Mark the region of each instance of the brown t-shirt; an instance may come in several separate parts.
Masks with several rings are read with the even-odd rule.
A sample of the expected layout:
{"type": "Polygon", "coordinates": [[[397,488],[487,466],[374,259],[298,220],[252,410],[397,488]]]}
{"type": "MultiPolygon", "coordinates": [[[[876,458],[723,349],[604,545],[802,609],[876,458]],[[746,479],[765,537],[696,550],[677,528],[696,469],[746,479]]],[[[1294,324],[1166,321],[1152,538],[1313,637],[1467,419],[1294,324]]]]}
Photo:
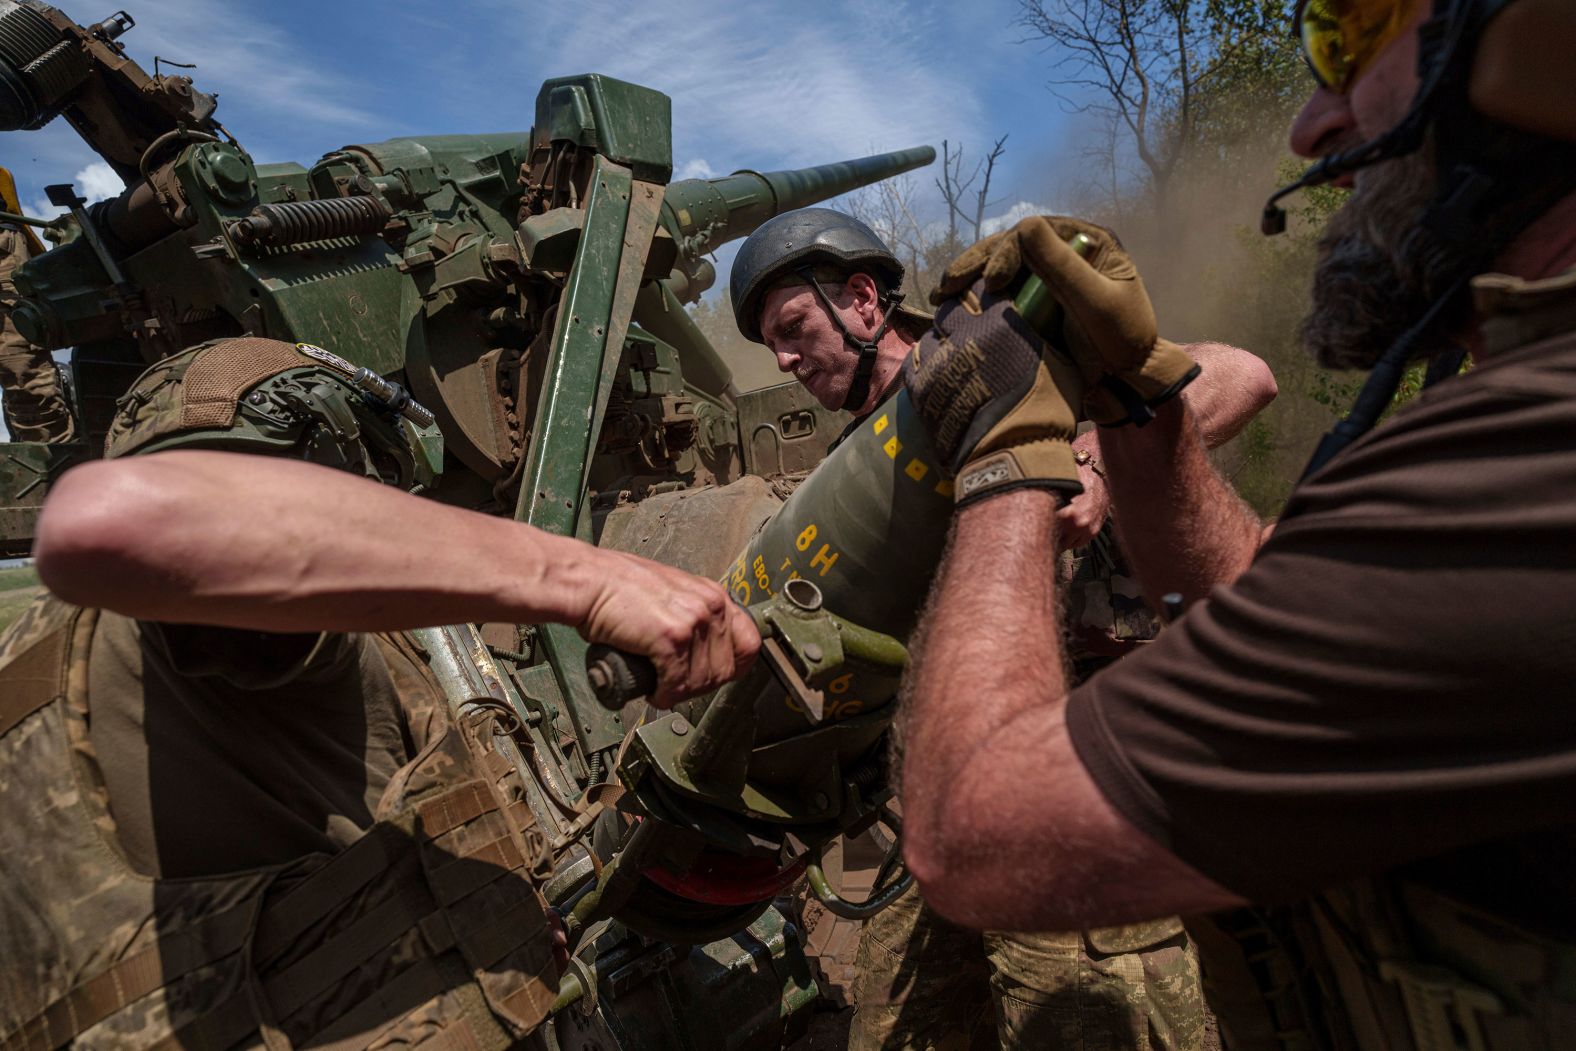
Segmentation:
{"type": "Polygon", "coordinates": [[[273,635],[220,628],[146,624],[101,611],[88,658],[89,735],[106,787],[119,841],[137,871],[167,877],[210,875],[289,861],[314,852],[337,852],[367,829],[390,777],[413,756],[415,744],[400,699],[424,688],[421,674],[399,649],[369,635],[273,635]]]}
{"type": "Polygon", "coordinates": [[[1551,902],[1571,915],[1576,892],[1576,334],[1506,352],[1424,394],[1297,489],[1272,537],[1240,580],[1216,590],[1144,650],[1105,670],[1072,694],[1068,714],[1072,743],[1101,790],[1130,820],[1214,880],[1256,901],[1284,900],[1346,879],[1411,865],[1487,906],[1525,905],[1545,919],[1551,902]]]}

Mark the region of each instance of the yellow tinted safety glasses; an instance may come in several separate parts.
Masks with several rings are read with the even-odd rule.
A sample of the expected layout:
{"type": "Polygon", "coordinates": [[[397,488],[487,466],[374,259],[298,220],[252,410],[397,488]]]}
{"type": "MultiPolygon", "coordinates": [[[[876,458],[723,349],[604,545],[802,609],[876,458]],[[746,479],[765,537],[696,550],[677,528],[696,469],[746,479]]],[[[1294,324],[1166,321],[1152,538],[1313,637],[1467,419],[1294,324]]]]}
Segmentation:
{"type": "Polygon", "coordinates": [[[1333,92],[1344,93],[1367,66],[1409,23],[1419,0],[1300,0],[1296,20],[1305,57],[1319,83],[1333,92]]]}

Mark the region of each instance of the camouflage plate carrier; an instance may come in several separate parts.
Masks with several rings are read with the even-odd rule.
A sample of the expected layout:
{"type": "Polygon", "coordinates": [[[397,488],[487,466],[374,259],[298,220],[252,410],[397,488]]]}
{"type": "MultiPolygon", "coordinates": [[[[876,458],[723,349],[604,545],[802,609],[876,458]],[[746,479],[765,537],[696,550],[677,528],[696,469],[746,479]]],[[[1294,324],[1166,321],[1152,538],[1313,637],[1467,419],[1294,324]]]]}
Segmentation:
{"type": "MultiPolygon", "coordinates": [[[[6,801],[0,846],[0,1050],[41,1051],[64,1047],[227,1049],[262,1045],[272,1051],[306,1044],[361,1048],[401,1044],[504,1049],[546,1018],[559,981],[533,868],[544,845],[528,809],[509,794],[513,769],[449,722],[441,706],[434,711],[434,732],[395,780],[364,836],[339,854],[209,878],[157,879],[132,870],[117,845],[107,799],[88,741],[87,667],[99,614],[43,597],[0,639],[0,788],[6,801]]],[[[407,640],[380,637],[378,646],[415,657],[407,640]]]]}
{"type": "MultiPolygon", "coordinates": [[[[0,1051],[49,1051],[69,1045],[143,1049],[324,1046],[335,1049],[410,1046],[476,1051],[511,1047],[547,1018],[559,985],[544,901],[538,891],[548,853],[513,764],[495,752],[487,724],[456,726],[422,654],[406,636],[371,636],[389,666],[415,669],[406,715],[416,757],[395,774],[366,833],[342,851],[214,877],[163,879],[135,871],[119,847],[107,795],[88,734],[87,669],[101,615],[44,596],[0,640],[0,1051]]],[[[388,406],[366,401],[331,355],[274,341],[240,340],[197,347],[151,368],[124,400],[109,442],[110,454],[183,445],[280,450],[409,484],[423,475],[421,431],[388,406]]]]}

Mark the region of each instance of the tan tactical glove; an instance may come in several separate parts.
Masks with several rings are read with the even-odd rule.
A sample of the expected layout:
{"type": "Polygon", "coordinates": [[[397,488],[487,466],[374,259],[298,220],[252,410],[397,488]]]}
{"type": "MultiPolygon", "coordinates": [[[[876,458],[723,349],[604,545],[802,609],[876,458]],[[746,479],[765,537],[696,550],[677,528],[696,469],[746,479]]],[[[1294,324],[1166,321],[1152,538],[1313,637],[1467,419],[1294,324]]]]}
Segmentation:
{"type": "Polygon", "coordinates": [[[1064,501],[1083,491],[1071,442],[1077,426],[1073,406],[1082,399],[1083,383],[1076,366],[1045,352],[1045,344],[1012,309],[1011,301],[989,294],[981,286],[940,306],[933,325],[906,360],[904,370],[906,389],[942,460],[953,474],[955,501],[961,505],[1020,488],[1043,488],[1058,492],[1064,501]]]}
{"type": "Polygon", "coordinates": [[[986,289],[1000,293],[1022,277],[1025,268],[1040,278],[1063,309],[1063,345],[1078,363],[1085,383],[1082,416],[1104,426],[1148,422],[1155,407],[1175,395],[1198,375],[1198,365],[1174,344],[1158,337],[1154,312],[1136,268],[1111,232],[1097,225],[1066,217],[1038,215],[971,246],[949,266],[932,298],[936,303],[958,295],[981,281],[986,289]],[[1066,242],[1081,232],[1094,243],[1085,261],[1066,242]]]}

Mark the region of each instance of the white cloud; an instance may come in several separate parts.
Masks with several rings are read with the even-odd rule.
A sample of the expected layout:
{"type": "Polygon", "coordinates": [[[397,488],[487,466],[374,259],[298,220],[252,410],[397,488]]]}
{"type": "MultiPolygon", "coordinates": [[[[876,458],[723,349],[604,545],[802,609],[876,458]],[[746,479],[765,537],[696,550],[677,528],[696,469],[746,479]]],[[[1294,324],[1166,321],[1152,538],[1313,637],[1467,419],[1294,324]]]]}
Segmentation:
{"type": "Polygon", "coordinates": [[[125,184],[118,174],[107,163],[97,162],[78,171],[74,177],[78,192],[92,201],[100,200],[120,194],[125,188],[125,184]]]}
{"type": "Polygon", "coordinates": [[[556,5],[533,13],[529,37],[521,41],[544,77],[594,70],[657,88],[672,97],[676,156],[722,157],[724,168],[807,165],[921,144],[933,144],[983,125],[984,107],[976,88],[977,80],[954,55],[959,42],[940,30],[933,11],[912,4],[776,6],[721,0],[684,0],[634,7],[610,0],[591,0],[579,5],[556,5]]]}
{"type": "Polygon", "coordinates": [[[1040,203],[1020,200],[1012,205],[1007,211],[985,219],[981,225],[981,236],[988,236],[1010,227],[1025,218],[1036,215],[1055,214],[1055,209],[1040,203]]]}
{"type": "MultiPolygon", "coordinates": [[[[118,195],[124,190],[125,184],[107,163],[100,161],[89,164],[76,172],[72,180],[77,193],[91,203],[118,195]]],[[[31,202],[29,214],[39,218],[51,218],[65,213],[67,209],[51,204],[46,198],[40,197],[31,202]]]]}
{"type": "Polygon", "coordinates": [[[714,178],[716,174],[707,162],[699,157],[687,161],[675,170],[673,177],[675,181],[680,180],[701,178],[705,179],[714,178]]]}
{"type": "Polygon", "coordinates": [[[169,61],[196,64],[196,70],[173,70],[191,75],[200,90],[225,96],[218,112],[221,120],[240,106],[266,112],[288,132],[302,123],[364,126],[374,121],[374,115],[356,101],[366,91],[334,67],[312,59],[271,12],[271,5],[227,3],[222,0],[140,0],[136,8],[137,26],[121,40],[148,73],[152,74],[155,54],[169,61]]]}

